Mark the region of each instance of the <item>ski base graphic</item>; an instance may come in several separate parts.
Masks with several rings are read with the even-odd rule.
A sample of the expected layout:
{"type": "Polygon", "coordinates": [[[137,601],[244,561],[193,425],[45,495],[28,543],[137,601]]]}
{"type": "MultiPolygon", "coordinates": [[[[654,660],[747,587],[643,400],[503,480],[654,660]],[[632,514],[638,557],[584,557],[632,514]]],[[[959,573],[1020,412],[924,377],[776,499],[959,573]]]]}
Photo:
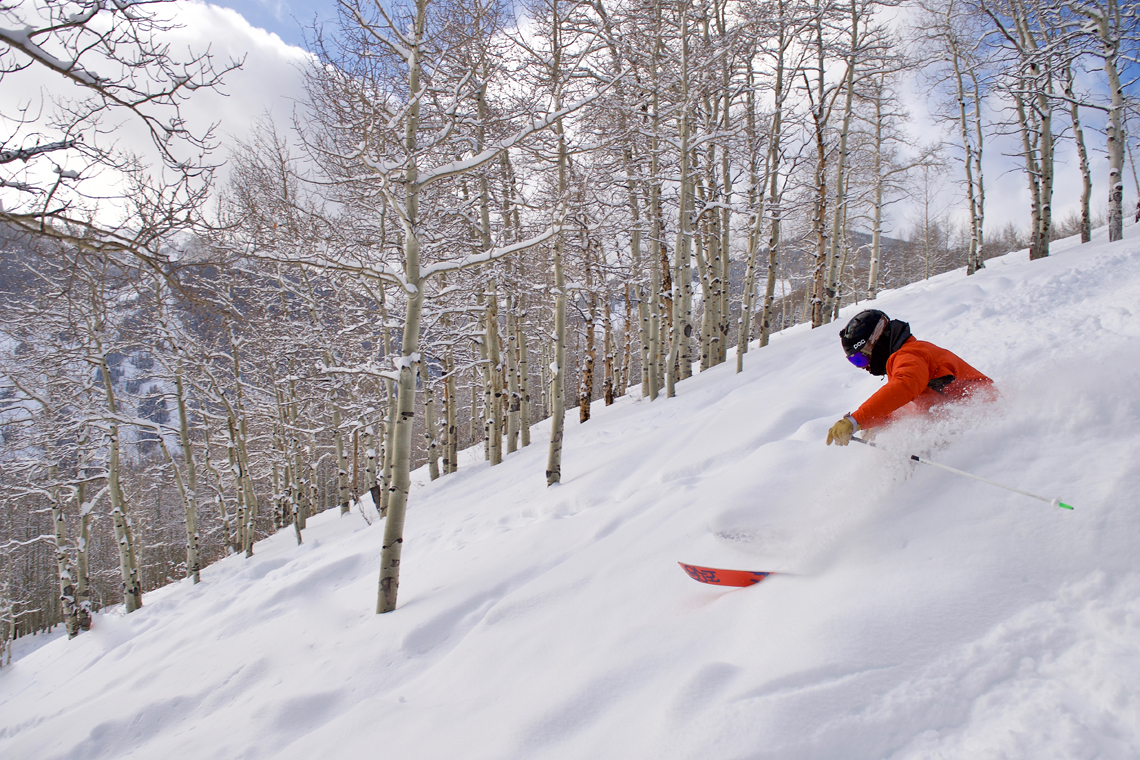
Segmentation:
{"type": "Polygon", "coordinates": [[[760,582],[769,576],[776,573],[736,570],[720,569],[691,565],[679,562],[678,563],[691,578],[700,582],[713,585],[741,587],[751,586],[760,582]]]}

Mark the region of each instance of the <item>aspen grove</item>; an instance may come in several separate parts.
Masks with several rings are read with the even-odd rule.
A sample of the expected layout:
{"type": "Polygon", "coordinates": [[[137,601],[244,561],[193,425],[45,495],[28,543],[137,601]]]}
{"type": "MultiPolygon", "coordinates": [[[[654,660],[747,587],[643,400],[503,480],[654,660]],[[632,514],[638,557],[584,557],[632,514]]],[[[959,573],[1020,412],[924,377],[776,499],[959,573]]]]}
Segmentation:
{"type": "Polygon", "coordinates": [[[218,88],[241,61],[216,62],[204,51],[181,58],[161,41],[174,8],[168,2],[29,1],[0,8],[0,82],[36,71],[59,86],[39,109],[3,105],[0,181],[0,642],[63,623],[75,637],[105,605],[139,609],[149,592],[234,553],[253,556],[258,539],[284,529],[304,543],[307,519],[324,510],[357,511],[370,498],[385,526],[375,611],[397,610],[405,521],[416,519],[410,472],[426,464],[433,480],[456,473],[461,450],[479,446],[491,467],[531,445],[547,446],[545,481],[554,488],[576,465],[562,456],[563,424],[589,424],[592,406],[630,393],[656,405],[685,392],[685,379],[728,361],[762,363],[771,334],[802,322],[820,326],[881,291],[961,267],[972,275],[996,255],[1028,246],[1032,259],[1048,257],[1050,240],[1105,225],[1117,241],[1137,182],[1135,164],[1140,28],[1136,5],[1118,0],[450,0],[339,0],[338,23],[314,29],[302,100],[287,123],[263,116],[239,142],[192,130],[181,116],[199,90],[218,88]],[[987,180],[1013,168],[1029,188],[1023,226],[986,227],[987,180]],[[1083,186],[1079,207],[1062,217],[1053,209],[1058,167],[1071,156],[1083,186]],[[130,154],[100,125],[132,123],[148,137],[130,154]],[[942,129],[915,137],[915,91],[942,129]],[[549,417],[550,439],[532,440],[531,426],[549,417]]]}

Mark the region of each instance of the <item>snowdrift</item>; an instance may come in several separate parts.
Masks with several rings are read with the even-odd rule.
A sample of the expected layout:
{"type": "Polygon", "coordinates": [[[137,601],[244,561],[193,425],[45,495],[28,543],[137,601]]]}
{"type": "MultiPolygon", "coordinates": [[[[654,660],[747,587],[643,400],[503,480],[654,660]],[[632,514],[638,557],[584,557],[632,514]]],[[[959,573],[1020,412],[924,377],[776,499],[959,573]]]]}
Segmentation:
{"type": "Polygon", "coordinates": [[[993,260],[974,278],[957,271],[880,296],[874,306],[910,322],[915,335],[952,349],[999,383],[999,402],[956,409],[930,422],[904,421],[878,436],[880,444],[1073,504],[1070,512],[864,447],[824,447],[826,428],[876,389],[878,380],[848,366],[838,345],[837,329],[863,305],[845,309],[838,325],[790,329],[747,357],[742,375],[731,362],[678,385],[677,399],[626,399],[567,429],[562,485],[546,489],[544,436],[497,468],[466,461],[458,473],[428,484],[421,472],[410,503],[398,611],[374,615],[382,524],[330,511],[312,519],[301,546],[288,531],[257,544],[255,558],[233,557],[204,569],[200,586],[178,583],[148,595],[139,613],[102,612],[89,635],[50,642],[0,672],[0,758],[21,758],[568,758],[1134,758],[1140,755],[1140,318],[1140,229],[1129,227],[1125,242],[1059,243],[1048,260],[1029,263],[1025,251],[993,260]],[[782,572],[751,588],[727,590],[694,583],[676,562],[782,572]]]}

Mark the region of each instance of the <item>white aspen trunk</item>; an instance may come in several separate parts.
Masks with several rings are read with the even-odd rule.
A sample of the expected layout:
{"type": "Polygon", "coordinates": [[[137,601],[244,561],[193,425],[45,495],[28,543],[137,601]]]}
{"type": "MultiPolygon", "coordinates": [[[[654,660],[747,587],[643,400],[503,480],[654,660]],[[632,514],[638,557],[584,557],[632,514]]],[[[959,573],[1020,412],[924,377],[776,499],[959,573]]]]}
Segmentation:
{"type": "Polygon", "coordinates": [[[423,384],[425,403],[425,434],[429,467],[429,476],[432,481],[440,477],[439,462],[439,450],[437,440],[437,427],[434,394],[430,385],[421,372],[421,379],[423,384]]]}
{"type": "Polygon", "coordinates": [[[587,236],[584,245],[584,260],[587,308],[585,316],[585,334],[586,344],[583,356],[584,366],[580,374],[579,401],[579,416],[580,424],[590,420],[596,365],[596,338],[597,298],[594,288],[592,260],[596,252],[595,245],[587,236]]]}
{"type": "MultiPolygon", "coordinates": [[[[94,508],[94,503],[89,503],[86,498],[86,467],[80,466],[79,471],[80,478],[76,488],[76,500],[79,505],[80,522],[75,565],[76,573],[76,606],[78,623],[81,630],[90,630],[93,611],[89,579],[89,557],[91,513],[94,508]]],[[[86,433],[80,445],[86,447],[86,433]]],[[[82,461],[86,460],[86,454],[81,453],[82,461]]]]}
{"type": "MultiPolygon", "coordinates": [[[[623,162],[626,173],[626,184],[632,224],[630,243],[631,261],[633,273],[638,280],[638,284],[627,284],[625,295],[627,310],[626,326],[627,364],[624,372],[627,386],[629,382],[630,320],[631,298],[633,293],[637,294],[638,321],[639,329],[639,354],[641,366],[641,397],[649,397],[650,371],[650,312],[641,279],[642,266],[641,255],[642,222],[633,169],[633,161],[631,152],[627,147],[623,152],[623,162]]],[[[622,387],[621,395],[626,391],[622,387]]]]}
{"type": "Polygon", "coordinates": [[[1020,1],[1013,5],[1013,13],[1020,44],[1020,53],[1027,62],[1028,75],[1022,75],[1021,83],[1027,96],[1014,92],[1014,98],[1022,128],[1023,144],[1031,188],[1033,229],[1030,250],[1030,260],[1048,257],[1051,227],[1051,206],[1053,175],[1053,138],[1051,126],[1052,108],[1052,87],[1051,72],[1042,72],[1036,57],[1038,50],[1035,36],[1029,25],[1028,13],[1020,1]]]}
{"type": "MultiPolygon", "coordinates": [[[[208,424],[203,427],[204,439],[204,464],[215,485],[215,505],[222,523],[223,531],[223,544],[227,550],[227,554],[231,554],[235,551],[234,547],[236,543],[224,498],[223,491],[224,485],[222,476],[218,469],[214,466],[211,457],[210,428],[208,424]]],[[[231,458],[231,470],[232,468],[232,456],[231,458]]]]}
{"type": "MultiPolygon", "coordinates": [[[[472,447],[477,440],[478,418],[478,392],[477,387],[479,380],[478,376],[474,376],[470,388],[470,405],[469,428],[469,437],[472,447]]],[[[478,369],[474,373],[478,375],[478,369]]]]}
{"type": "Polygon", "coordinates": [[[816,91],[815,101],[812,105],[816,158],[814,182],[814,203],[812,225],[816,233],[817,250],[810,292],[810,318],[813,329],[823,324],[826,301],[828,240],[825,224],[827,205],[827,148],[825,140],[826,97],[825,78],[825,52],[822,30],[822,9],[820,0],[814,2],[815,18],[816,91]]]}
{"type": "MultiPolygon", "coordinates": [[[[559,483],[561,478],[561,456],[565,413],[564,406],[564,382],[566,358],[566,306],[562,234],[556,237],[552,261],[555,299],[554,318],[554,347],[552,361],[550,365],[550,401],[551,435],[546,472],[548,486],[559,483]]],[[[566,152],[560,122],[556,128],[559,140],[558,163],[560,189],[565,192],[566,152]]]]}
{"type": "MultiPolygon", "coordinates": [[[[142,594],[136,556],[127,521],[126,506],[120,483],[120,444],[118,423],[112,421],[109,427],[108,487],[112,513],[112,519],[120,560],[121,589],[123,596],[125,610],[128,614],[142,607],[142,594]]],[[[95,343],[109,413],[114,419],[118,414],[109,367],[100,342],[97,338],[95,343]]]]}
{"type": "Polygon", "coordinates": [[[477,304],[483,309],[480,318],[480,328],[481,334],[478,340],[480,356],[479,366],[481,370],[482,390],[482,437],[485,461],[492,461],[492,456],[493,390],[492,367],[489,356],[489,342],[487,338],[490,328],[488,324],[486,294],[484,289],[477,293],[477,304]]]}
{"type": "MultiPolygon", "coordinates": [[[[733,201],[733,184],[729,150],[727,146],[721,150],[722,204],[719,214],[718,279],[717,285],[718,297],[718,317],[715,334],[716,348],[716,364],[724,363],[727,359],[728,337],[730,326],[731,265],[731,208],[733,201]]],[[[732,96],[731,77],[733,62],[726,54],[721,61],[722,130],[727,135],[732,133],[732,96]]],[[[716,16],[719,36],[722,42],[729,40],[727,23],[728,0],[724,0],[716,5],[716,16]]]]}
{"type": "MultiPolygon", "coordinates": [[[[623,290],[623,298],[625,309],[625,314],[623,330],[623,356],[621,364],[617,372],[618,376],[616,396],[624,396],[632,379],[631,373],[632,369],[632,342],[633,306],[632,298],[634,293],[634,285],[627,283],[623,290]]],[[[637,323],[640,329],[641,322],[640,318],[637,323]]]]}
{"type": "MultiPolygon", "coordinates": [[[[967,260],[967,275],[972,275],[983,266],[980,239],[980,226],[979,203],[974,175],[974,157],[975,149],[971,141],[966,102],[966,89],[964,83],[964,75],[961,68],[961,55],[952,33],[948,33],[951,61],[955,79],[959,108],[959,130],[964,152],[964,164],[968,202],[970,214],[971,238],[968,245],[967,260]]],[[[875,104],[877,109],[876,138],[876,159],[877,167],[881,162],[881,100],[875,104]]],[[[876,212],[881,220],[881,190],[877,187],[876,204],[876,212]]],[[[947,28],[951,24],[952,4],[947,8],[947,28]]],[[[877,295],[877,276],[878,262],[875,260],[876,283],[871,298],[877,295]]],[[[975,109],[981,104],[974,103],[975,109]]],[[[882,172],[877,170],[877,177],[882,172]]]]}
{"type": "MultiPolygon", "coordinates": [[[[495,280],[491,278],[487,287],[484,343],[485,351],[485,381],[486,385],[484,410],[485,418],[487,457],[492,466],[502,463],[503,436],[506,431],[503,416],[503,369],[501,361],[498,325],[498,306],[495,280]]],[[[489,183],[485,173],[479,173],[480,203],[480,234],[483,251],[488,253],[492,248],[489,183]]],[[[478,117],[476,129],[476,152],[482,151],[485,144],[485,124],[487,113],[484,89],[480,88],[475,94],[478,117]]]]}
{"type": "Polygon", "coordinates": [[[398,411],[394,416],[393,455],[393,478],[387,513],[382,550],[377,613],[390,612],[396,608],[406,508],[410,482],[416,365],[419,361],[420,320],[423,302],[423,283],[420,274],[417,143],[420,107],[420,45],[424,34],[428,0],[415,0],[416,13],[412,45],[407,51],[409,74],[408,92],[413,95],[406,119],[405,148],[408,163],[405,176],[406,206],[404,220],[404,276],[406,295],[406,309],[402,338],[397,397],[398,411]]]}
{"type": "MultiPolygon", "coordinates": [[[[787,96],[785,78],[786,52],[790,43],[783,19],[785,15],[785,0],[779,0],[777,7],[780,20],[777,33],[777,53],[773,111],[770,124],[769,147],[765,161],[765,171],[760,194],[767,192],[767,215],[770,221],[768,245],[768,264],[760,326],[759,347],[768,346],[772,329],[772,311],[775,295],[775,289],[780,269],[782,198],[780,183],[784,105],[787,96]]],[[[758,240],[760,232],[760,221],[758,218],[755,234],[758,240]]],[[[786,297],[783,304],[787,307],[786,297]]]]}
{"type": "Polygon", "coordinates": [[[379,490],[378,486],[379,474],[377,463],[378,453],[378,442],[373,425],[365,423],[365,439],[366,477],[369,491],[378,510],[379,506],[379,490]]]}
{"type": "MultiPolygon", "coordinates": [[[[75,585],[67,549],[66,529],[63,509],[58,486],[54,484],[49,491],[49,498],[54,529],[54,542],[59,592],[60,610],[64,620],[68,638],[74,638],[80,631],[75,592],[75,585]]],[[[57,481],[56,465],[52,465],[48,477],[53,484],[57,481]]]]}
{"type": "Polygon", "coordinates": [[[976,269],[984,268],[985,249],[984,251],[985,191],[983,168],[984,136],[982,117],[982,98],[980,82],[975,72],[971,71],[970,75],[972,86],[974,109],[973,115],[974,139],[974,171],[977,205],[977,256],[976,269]]]}
{"type": "Polygon", "coordinates": [[[524,291],[518,296],[519,313],[516,323],[516,344],[518,352],[518,385],[520,412],[519,419],[521,446],[526,447],[530,445],[531,409],[528,347],[526,333],[526,296],[524,291]]]}
{"type": "Polygon", "coordinates": [[[519,388],[519,375],[517,341],[518,335],[515,300],[512,296],[508,301],[506,320],[506,332],[507,336],[505,349],[506,355],[506,400],[507,404],[506,437],[507,454],[517,452],[520,429],[521,398],[519,388]]]}
{"type": "MultiPolygon", "coordinates": [[[[763,216],[763,183],[758,172],[755,88],[755,72],[752,58],[747,61],[746,118],[746,133],[749,149],[750,184],[749,191],[749,205],[753,210],[754,216],[747,240],[746,271],[741,299],[741,306],[737,327],[736,373],[743,372],[744,356],[749,350],[756,293],[756,262],[759,237],[763,216]]],[[[779,109],[778,99],[775,110],[779,109]]],[[[768,168],[766,160],[766,174],[768,168]]]]}
{"type": "Polygon", "coordinates": [[[604,356],[603,379],[603,397],[606,406],[612,405],[614,401],[614,341],[612,327],[611,309],[608,294],[603,292],[603,317],[604,321],[603,350],[604,356]]]}
{"type": "Polygon", "coordinates": [[[741,302],[741,312],[738,319],[736,373],[743,372],[744,356],[748,351],[751,332],[752,317],[755,305],[758,237],[760,232],[760,226],[764,216],[761,208],[756,208],[754,222],[748,238],[748,245],[747,262],[741,302]]]}
{"type": "Polygon", "coordinates": [[[550,341],[543,341],[542,346],[542,354],[540,366],[541,406],[542,415],[544,419],[550,417],[550,405],[549,401],[552,378],[550,370],[552,362],[552,354],[550,341]]]}
{"type": "Polygon", "coordinates": [[[457,421],[458,413],[458,398],[455,362],[452,350],[449,346],[447,359],[448,375],[446,387],[448,400],[447,409],[448,441],[448,452],[449,474],[457,471],[458,465],[457,456],[459,445],[458,425],[457,421]]]}
{"type": "MultiPolygon", "coordinates": [[[[1119,34],[1122,27],[1121,11],[1117,0],[1106,0],[1106,13],[1097,20],[1098,33],[1104,49],[1104,69],[1109,86],[1111,101],[1108,124],[1106,130],[1106,143],[1109,161],[1109,188],[1108,211],[1109,240],[1114,242],[1123,238],[1123,172],[1125,136],[1122,120],[1125,105],[1122,86],[1116,61],[1119,54],[1119,40],[1114,37],[1113,30],[1119,34]]],[[[1140,200],[1138,200],[1138,218],[1140,218],[1140,200]]],[[[1134,15],[1129,17],[1134,25],[1134,15]]]]}
{"type": "Polygon", "coordinates": [[[1091,170],[1082,126],[1079,119],[1079,107],[1073,102],[1071,112],[1074,134],[1074,139],[1078,147],[1079,165],[1082,177],[1081,212],[1080,234],[1082,244],[1091,242],[1091,199],[1092,187],[1091,170]]]}
{"type": "Polygon", "coordinates": [[[359,488],[360,473],[359,462],[359,441],[360,425],[358,420],[358,424],[353,429],[353,457],[352,461],[353,471],[351,481],[351,496],[354,501],[358,498],[360,493],[359,488]]]}
{"type": "Polygon", "coordinates": [[[1055,144],[1052,129],[1053,90],[1052,75],[1048,75],[1048,94],[1039,93],[1037,97],[1038,107],[1041,114],[1041,194],[1042,200],[1040,225],[1041,257],[1048,257],[1051,240],[1052,224],[1052,200],[1055,174],[1054,163],[1055,144]]]}
{"type": "Polygon", "coordinates": [[[255,526],[258,513],[258,504],[253,490],[252,479],[248,463],[249,459],[245,443],[245,419],[243,414],[237,425],[237,455],[241,466],[240,471],[241,479],[239,484],[244,498],[245,509],[243,515],[245,521],[243,527],[243,547],[247,558],[253,556],[253,548],[255,541],[255,526]]]}
{"type": "MultiPolygon", "coordinates": [[[[778,185],[778,171],[774,165],[770,172],[770,180],[771,186],[769,207],[770,225],[769,238],[767,246],[768,258],[764,297],[761,315],[761,331],[759,339],[759,347],[768,346],[772,329],[772,313],[779,266],[779,254],[781,243],[781,208],[782,202],[778,185]]],[[[773,158],[773,162],[778,162],[778,158],[773,158]]]]}
{"type": "Polygon", "coordinates": [[[682,104],[679,117],[679,128],[680,158],[678,228],[675,256],[676,262],[673,291],[673,335],[665,373],[667,397],[675,397],[675,384],[683,366],[688,363],[688,350],[682,351],[691,330],[685,313],[686,301],[686,284],[691,283],[690,260],[689,252],[691,239],[689,206],[688,199],[691,189],[689,157],[688,61],[688,39],[687,8],[683,7],[685,0],[679,0],[680,9],[681,43],[680,99],[682,104]]]}
{"type": "Polygon", "coordinates": [[[274,372],[273,384],[275,400],[277,405],[273,429],[273,441],[274,453],[278,455],[272,465],[272,482],[273,502],[278,505],[278,528],[291,523],[296,510],[292,492],[290,459],[286,442],[284,401],[279,383],[274,372]]]}
{"type": "MultiPolygon", "coordinates": [[[[511,395],[508,411],[508,450],[513,453],[519,444],[523,447],[530,445],[530,426],[531,420],[526,332],[526,288],[516,288],[508,318],[508,343],[512,348],[508,356],[509,370],[508,388],[511,395]]],[[[500,158],[505,180],[504,205],[504,226],[513,232],[515,242],[521,237],[521,223],[515,196],[515,176],[508,152],[504,151],[500,158]]],[[[518,265],[517,282],[526,283],[526,273],[522,255],[517,258],[518,265]]]]}
{"type": "Polygon", "coordinates": [[[1031,205],[1030,260],[1041,258],[1040,251],[1041,188],[1035,141],[1033,136],[1034,132],[1023,98],[1015,93],[1013,97],[1019,121],[1022,140],[1022,147],[1030,193],[1031,205]]]}
{"type": "Polygon", "coordinates": [[[197,476],[194,458],[190,440],[183,382],[183,365],[180,358],[176,365],[175,381],[179,422],[180,441],[186,468],[185,519],[187,543],[187,576],[195,585],[200,581],[199,536],[197,521],[197,476]]]}
{"type": "Polygon", "coordinates": [[[659,103],[659,81],[660,59],[663,45],[661,2],[654,4],[654,36],[650,72],[651,82],[650,105],[651,116],[650,135],[650,177],[648,213],[650,220],[650,301],[648,305],[649,319],[649,347],[647,353],[649,368],[648,392],[650,400],[656,400],[660,392],[664,367],[663,344],[668,340],[661,319],[666,310],[663,301],[665,284],[662,277],[668,272],[662,245],[662,222],[660,160],[661,129],[659,103]]]}
{"type": "Polygon", "coordinates": [[[310,510],[310,497],[308,483],[304,476],[304,463],[299,435],[296,387],[296,378],[291,374],[288,386],[289,392],[288,415],[292,445],[293,465],[292,472],[294,480],[295,506],[295,521],[298,543],[302,542],[301,533],[305,527],[310,510]]]}
{"type": "Polygon", "coordinates": [[[337,462],[337,501],[340,507],[340,512],[342,516],[350,512],[350,498],[348,464],[347,456],[344,444],[343,419],[340,407],[334,400],[334,405],[332,417],[335,453],[337,462]]]}
{"type": "Polygon", "coordinates": [[[484,343],[487,348],[487,368],[489,384],[489,395],[485,412],[488,424],[489,459],[492,466],[502,463],[503,436],[505,429],[503,414],[503,369],[501,357],[498,324],[498,308],[496,282],[492,278],[487,285],[487,307],[485,319],[484,343]]]}
{"type": "Polygon", "coordinates": [[[699,339],[701,358],[701,372],[709,369],[714,361],[712,348],[713,324],[716,320],[716,299],[714,293],[709,259],[714,255],[711,249],[711,236],[703,234],[707,229],[707,218],[702,217],[695,230],[692,250],[697,264],[698,276],[702,290],[702,302],[703,306],[699,339]],[[707,259],[703,249],[706,242],[710,243],[709,255],[707,259]]]}
{"type": "Polygon", "coordinates": [[[827,285],[825,289],[825,302],[823,310],[824,323],[831,322],[838,300],[838,281],[841,276],[838,245],[843,232],[846,206],[847,169],[848,157],[848,142],[853,111],[854,83],[857,51],[859,41],[857,0],[851,0],[851,49],[844,81],[845,97],[842,125],[840,131],[835,183],[835,196],[828,263],[827,285]]]}
{"type": "Polygon", "coordinates": [[[693,311],[692,254],[692,233],[691,218],[693,207],[692,181],[690,180],[687,206],[690,220],[682,253],[678,263],[678,277],[680,281],[680,291],[682,300],[681,313],[681,350],[678,357],[679,365],[678,380],[692,377],[692,340],[693,326],[692,317],[693,311]]]}
{"type": "Polygon", "coordinates": [[[1067,64],[1064,71],[1065,79],[1065,92],[1069,100],[1069,110],[1073,128],[1073,136],[1078,152],[1079,163],[1082,179],[1080,236],[1082,244],[1091,242],[1091,211],[1090,207],[1092,186],[1091,173],[1082,125],[1080,120],[1079,107],[1076,101],[1073,86],[1073,77],[1071,64],[1067,64]]]}
{"type": "Polygon", "coordinates": [[[836,285],[836,295],[833,304],[833,312],[830,319],[834,320],[837,319],[843,293],[842,286],[843,274],[849,250],[846,239],[844,239],[842,257],[839,266],[839,272],[836,285]]]}
{"type": "Polygon", "coordinates": [[[235,485],[236,504],[235,513],[235,521],[236,532],[234,538],[233,550],[237,552],[244,551],[246,544],[246,507],[244,487],[243,488],[244,478],[237,450],[236,433],[234,421],[231,413],[227,418],[227,429],[229,437],[229,443],[227,451],[229,466],[235,485]]]}
{"type": "MultiPolygon", "coordinates": [[[[563,266],[564,235],[560,230],[555,238],[552,262],[555,300],[554,315],[554,354],[551,370],[551,434],[546,472],[548,487],[560,482],[565,411],[564,406],[564,380],[566,369],[566,288],[563,266]]],[[[562,61],[561,26],[562,20],[559,14],[558,0],[553,0],[551,8],[552,14],[551,52],[552,56],[551,71],[554,81],[552,110],[556,112],[562,109],[562,61]]],[[[568,187],[569,159],[563,120],[560,116],[555,122],[554,128],[557,144],[558,202],[565,206],[568,187]]]]}
{"type": "MultiPolygon", "coordinates": [[[[383,442],[382,461],[382,476],[380,480],[380,499],[377,504],[378,512],[382,517],[386,516],[392,486],[393,464],[392,456],[395,428],[394,421],[396,410],[396,394],[394,382],[386,377],[384,381],[386,398],[385,421],[381,422],[382,427],[381,434],[383,442]]],[[[393,353],[390,328],[389,328],[384,289],[379,290],[379,306],[381,321],[381,340],[385,358],[391,358],[393,353]]]]}
{"type": "Polygon", "coordinates": [[[231,324],[230,331],[235,389],[235,403],[231,406],[222,393],[235,429],[232,433],[235,437],[236,454],[240,468],[240,477],[237,485],[243,496],[245,508],[240,514],[243,519],[242,530],[243,545],[246,558],[253,556],[254,532],[258,504],[255,493],[249,463],[246,422],[243,405],[244,393],[244,385],[239,360],[239,344],[231,324]]]}

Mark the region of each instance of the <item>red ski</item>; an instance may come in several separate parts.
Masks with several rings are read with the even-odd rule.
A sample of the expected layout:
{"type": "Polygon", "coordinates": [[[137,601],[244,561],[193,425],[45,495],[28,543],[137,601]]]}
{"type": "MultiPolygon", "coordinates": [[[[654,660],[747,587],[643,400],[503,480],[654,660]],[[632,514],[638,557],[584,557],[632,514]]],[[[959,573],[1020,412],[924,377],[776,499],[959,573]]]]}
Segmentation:
{"type": "Polygon", "coordinates": [[[715,585],[741,587],[757,584],[774,573],[736,570],[718,569],[679,563],[686,573],[693,579],[703,583],[715,585]]]}

